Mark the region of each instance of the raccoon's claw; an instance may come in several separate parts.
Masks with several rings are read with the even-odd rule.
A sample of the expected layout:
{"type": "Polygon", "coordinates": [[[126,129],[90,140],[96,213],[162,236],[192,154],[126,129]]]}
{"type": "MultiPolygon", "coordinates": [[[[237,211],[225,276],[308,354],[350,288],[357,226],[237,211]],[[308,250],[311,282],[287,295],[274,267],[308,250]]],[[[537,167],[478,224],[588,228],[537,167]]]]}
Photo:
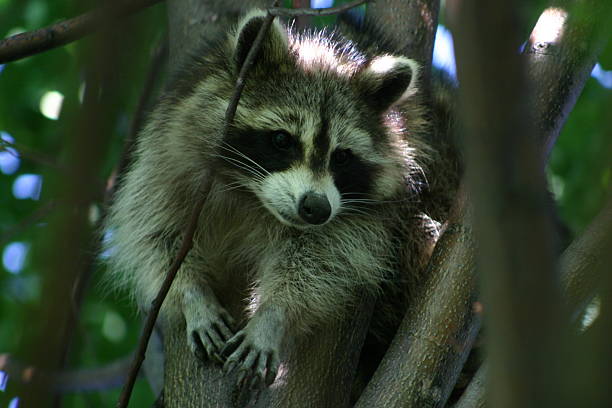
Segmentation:
{"type": "Polygon", "coordinates": [[[265,345],[259,344],[253,336],[249,336],[245,330],[241,330],[232,337],[226,344],[221,352],[222,358],[226,358],[224,369],[227,374],[239,367],[239,371],[237,385],[241,388],[249,388],[255,390],[261,388],[263,385],[268,386],[272,384],[278,372],[279,364],[278,351],[271,347],[265,345]]]}
{"type": "Polygon", "coordinates": [[[191,313],[185,315],[187,326],[187,340],[190,350],[200,359],[208,358],[221,364],[224,362],[221,352],[225,344],[233,335],[232,329],[233,321],[231,317],[224,309],[220,308],[213,310],[209,307],[201,306],[198,311],[191,310],[191,313]]]}

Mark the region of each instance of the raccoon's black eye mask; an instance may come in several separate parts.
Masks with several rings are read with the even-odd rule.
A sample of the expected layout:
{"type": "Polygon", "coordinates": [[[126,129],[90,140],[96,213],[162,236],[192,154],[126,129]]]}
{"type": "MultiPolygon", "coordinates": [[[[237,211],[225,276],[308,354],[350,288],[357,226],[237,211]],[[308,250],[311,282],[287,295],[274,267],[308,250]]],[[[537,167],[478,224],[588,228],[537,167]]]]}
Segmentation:
{"type": "Polygon", "coordinates": [[[240,163],[247,168],[252,167],[263,169],[269,173],[281,171],[288,169],[295,163],[303,159],[303,149],[296,139],[287,132],[282,130],[276,130],[236,129],[231,131],[226,142],[232,149],[224,152],[224,155],[230,157],[230,161],[225,164],[240,170],[245,170],[236,164],[240,163]]]}

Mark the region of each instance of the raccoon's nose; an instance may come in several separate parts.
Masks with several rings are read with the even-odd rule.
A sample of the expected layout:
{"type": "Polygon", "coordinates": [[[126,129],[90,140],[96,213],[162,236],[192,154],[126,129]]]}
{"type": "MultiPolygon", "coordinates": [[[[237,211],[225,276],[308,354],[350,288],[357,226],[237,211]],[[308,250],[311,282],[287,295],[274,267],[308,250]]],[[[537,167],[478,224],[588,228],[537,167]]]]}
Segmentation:
{"type": "Polygon", "coordinates": [[[299,209],[298,211],[301,218],[309,224],[319,225],[327,221],[331,213],[331,206],[326,196],[324,195],[313,192],[307,192],[302,198],[299,204],[299,209]]]}

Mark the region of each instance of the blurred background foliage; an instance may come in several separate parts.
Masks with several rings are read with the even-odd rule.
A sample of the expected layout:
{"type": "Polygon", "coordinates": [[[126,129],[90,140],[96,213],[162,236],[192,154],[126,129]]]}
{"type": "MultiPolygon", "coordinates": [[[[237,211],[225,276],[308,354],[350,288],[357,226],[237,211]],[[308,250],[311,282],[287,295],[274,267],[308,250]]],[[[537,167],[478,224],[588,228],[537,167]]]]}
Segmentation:
{"type": "MultiPolygon", "coordinates": [[[[45,178],[51,173],[66,171],[61,160],[67,126],[62,122],[64,107],[77,111],[84,89],[81,54],[92,44],[86,39],[60,48],[0,66],[0,257],[0,355],[7,353],[27,363],[27,357],[19,347],[30,324],[26,312],[37,304],[44,267],[31,260],[38,239],[45,234],[45,218],[58,204],[46,192],[45,178]]],[[[612,177],[612,44],[608,44],[596,70],[597,77],[589,80],[553,151],[548,172],[552,192],[557,200],[560,215],[573,234],[579,233],[599,210],[610,191],[612,177]]],[[[75,332],[68,367],[74,369],[100,367],[127,356],[135,347],[141,326],[134,309],[122,294],[106,293],[101,276],[104,267],[99,266],[94,273],[82,305],[80,322],[75,332]]],[[[119,159],[122,143],[129,131],[129,125],[142,89],[153,50],[158,46],[165,32],[165,7],[163,3],[122,21],[116,21],[110,29],[129,27],[115,46],[122,48],[129,57],[118,60],[115,80],[120,81],[121,92],[113,119],[113,133],[109,135],[111,150],[100,175],[101,185],[111,174],[119,159]]],[[[43,27],[86,11],[87,3],[64,0],[0,0],[0,33],[2,37],[43,27]]],[[[115,405],[119,391],[115,389],[101,392],[65,394],[63,407],[106,407],[115,405]]],[[[154,398],[145,382],[139,381],[132,398],[132,406],[150,406],[154,398]]],[[[0,375],[0,407],[10,406],[15,396],[11,391],[11,381],[0,375]]],[[[451,45],[441,43],[436,51],[436,61],[449,70],[451,45]]],[[[545,3],[538,0],[525,9],[526,21],[535,22],[545,3]]],[[[333,23],[334,16],[314,21],[317,26],[333,23]]],[[[448,32],[440,29],[438,39],[448,39],[448,32]]],[[[331,1],[318,1],[318,6],[329,6],[331,1]]],[[[100,208],[92,208],[92,221],[95,217],[100,208]]]]}

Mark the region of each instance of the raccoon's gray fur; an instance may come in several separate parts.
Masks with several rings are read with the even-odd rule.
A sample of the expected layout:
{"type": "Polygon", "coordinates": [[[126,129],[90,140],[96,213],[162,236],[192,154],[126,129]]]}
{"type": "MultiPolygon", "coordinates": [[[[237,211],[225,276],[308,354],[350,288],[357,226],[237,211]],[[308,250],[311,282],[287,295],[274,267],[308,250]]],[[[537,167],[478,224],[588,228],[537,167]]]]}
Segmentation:
{"type": "Polygon", "coordinates": [[[263,21],[263,11],[252,11],[227,35],[198,54],[172,83],[141,132],[132,163],[110,209],[106,229],[111,232],[109,268],[115,285],[128,288],[144,311],[156,295],[181,242],[191,209],[202,194],[208,194],[191,251],[176,277],[162,311],[162,319],[185,320],[186,340],[195,354],[226,362],[226,369],[239,366],[269,385],[276,376],[285,336],[299,336],[333,319],[345,318],[359,291],[367,290],[379,296],[379,308],[374,320],[379,328],[394,328],[405,309],[405,301],[430,250],[438,225],[419,210],[431,151],[420,137],[427,131],[416,96],[418,65],[408,58],[386,54],[373,55],[333,33],[295,34],[275,21],[250,72],[227,140],[221,140],[224,115],[242,62],[263,21]],[[240,296],[243,309],[226,310],[225,305],[240,296]],[[246,318],[246,324],[237,333],[233,322],[246,318]],[[205,179],[211,180],[209,192],[201,191],[205,179]]]}

